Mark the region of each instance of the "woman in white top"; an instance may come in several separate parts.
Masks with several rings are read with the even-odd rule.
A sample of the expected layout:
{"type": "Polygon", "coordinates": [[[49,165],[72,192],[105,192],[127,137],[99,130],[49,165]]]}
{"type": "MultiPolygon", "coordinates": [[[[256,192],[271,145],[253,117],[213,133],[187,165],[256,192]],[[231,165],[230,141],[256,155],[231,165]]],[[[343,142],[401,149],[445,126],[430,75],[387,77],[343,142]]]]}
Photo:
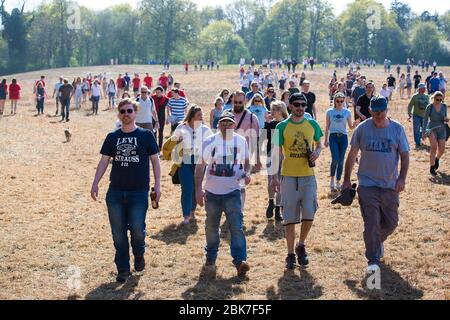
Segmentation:
{"type": "Polygon", "coordinates": [[[90,99],[92,102],[92,104],[93,114],[97,115],[98,113],[98,111],[99,101],[102,94],[102,89],[100,85],[98,80],[95,80],[92,85],[91,90],[91,95],[90,99]]]}
{"type": "Polygon", "coordinates": [[[389,88],[388,88],[386,83],[384,83],[381,90],[380,91],[380,95],[384,97],[388,100],[389,100],[389,97],[391,92],[389,88]]]}
{"type": "Polygon", "coordinates": [[[405,90],[407,84],[406,81],[405,74],[401,74],[399,82],[399,87],[400,99],[403,99],[404,94],[404,90],[405,90]]]}
{"type": "Polygon", "coordinates": [[[176,129],[171,139],[182,143],[182,156],[177,159],[176,155],[172,155],[172,160],[181,164],[178,170],[178,175],[181,186],[181,202],[183,217],[183,224],[188,224],[191,219],[195,219],[196,200],[195,193],[194,173],[196,164],[201,161],[202,149],[202,142],[213,133],[210,128],[203,124],[203,116],[202,109],[196,105],[192,105],[189,110],[184,120],[176,129]]]}
{"type": "Polygon", "coordinates": [[[116,107],[115,106],[115,97],[117,92],[115,83],[114,79],[110,79],[110,80],[107,86],[106,87],[106,92],[108,96],[108,109],[116,107]]]}
{"type": "Polygon", "coordinates": [[[80,109],[81,107],[83,95],[83,89],[82,91],[83,84],[80,77],[79,76],[76,80],[74,88],[74,96],[76,109],[80,109]]]}

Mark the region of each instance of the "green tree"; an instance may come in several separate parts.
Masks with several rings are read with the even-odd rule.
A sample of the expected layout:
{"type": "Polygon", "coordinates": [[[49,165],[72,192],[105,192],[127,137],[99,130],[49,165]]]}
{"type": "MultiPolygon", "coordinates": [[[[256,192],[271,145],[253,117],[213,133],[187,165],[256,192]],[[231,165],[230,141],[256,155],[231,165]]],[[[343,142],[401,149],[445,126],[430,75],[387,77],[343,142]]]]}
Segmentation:
{"type": "Polygon", "coordinates": [[[29,44],[28,37],[29,30],[33,19],[30,15],[24,13],[24,3],[21,9],[15,8],[12,10],[10,15],[5,9],[4,4],[5,0],[2,0],[0,6],[0,13],[3,27],[2,36],[7,43],[8,47],[8,58],[7,70],[12,73],[21,72],[27,70],[28,60],[28,48],[29,44]]]}

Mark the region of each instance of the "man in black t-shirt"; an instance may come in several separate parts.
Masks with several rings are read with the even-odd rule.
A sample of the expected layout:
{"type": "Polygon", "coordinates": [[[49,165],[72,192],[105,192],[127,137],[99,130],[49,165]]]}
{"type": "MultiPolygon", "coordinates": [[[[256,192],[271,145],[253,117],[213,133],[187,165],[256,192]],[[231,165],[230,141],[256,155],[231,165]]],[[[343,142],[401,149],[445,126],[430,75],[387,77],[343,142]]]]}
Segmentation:
{"type": "Polygon", "coordinates": [[[418,88],[418,86],[420,83],[422,78],[420,74],[419,75],[418,70],[416,70],[415,73],[414,78],[413,76],[414,82],[414,86],[416,92],[418,88]]]}
{"type": "Polygon", "coordinates": [[[390,92],[389,101],[392,101],[392,94],[395,90],[396,84],[396,79],[391,73],[390,75],[387,79],[388,88],[390,92]]]}
{"type": "Polygon", "coordinates": [[[359,97],[356,104],[355,115],[355,119],[356,119],[360,118],[362,122],[363,121],[371,117],[371,115],[369,109],[371,99],[372,99],[375,88],[373,82],[370,81],[366,83],[365,88],[366,91],[365,94],[359,97]]]}
{"type": "Polygon", "coordinates": [[[125,99],[118,104],[119,118],[122,123],[122,127],[107,135],[100,152],[102,156],[97,168],[94,180],[91,189],[91,197],[96,201],[98,197],[98,185],[112,158],[112,169],[110,175],[110,184],[106,197],[106,201],[112,232],[114,246],[116,250],[115,261],[118,273],[116,279],[120,283],[126,282],[130,275],[130,264],[128,230],[131,234],[131,244],[134,257],[134,267],[137,272],[144,270],[145,266],[144,258],[146,229],[145,221],[148,205],[150,178],[150,168],[149,161],[151,161],[155,180],[153,189],[158,203],[160,196],[160,175],[159,150],[153,133],[149,130],[137,127],[135,122],[138,103],[129,99],[125,99]]]}
{"type": "Polygon", "coordinates": [[[312,92],[308,91],[310,90],[310,83],[308,80],[304,80],[302,87],[302,92],[305,97],[306,97],[307,101],[307,107],[305,111],[309,113],[315,119],[317,119],[315,104],[316,100],[316,95],[312,92]]]}

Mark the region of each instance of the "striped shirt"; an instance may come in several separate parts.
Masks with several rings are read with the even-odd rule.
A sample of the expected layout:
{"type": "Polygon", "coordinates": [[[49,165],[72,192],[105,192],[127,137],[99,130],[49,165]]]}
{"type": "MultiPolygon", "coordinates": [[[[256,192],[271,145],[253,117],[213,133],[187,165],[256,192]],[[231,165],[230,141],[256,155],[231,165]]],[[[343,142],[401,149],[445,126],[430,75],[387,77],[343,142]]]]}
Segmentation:
{"type": "Polygon", "coordinates": [[[171,113],[177,121],[183,121],[185,117],[185,111],[187,108],[188,104],[186,99],[181,97],[178,99],[173,98],[169,99],[168,106],[170,109],[171,113]]]}

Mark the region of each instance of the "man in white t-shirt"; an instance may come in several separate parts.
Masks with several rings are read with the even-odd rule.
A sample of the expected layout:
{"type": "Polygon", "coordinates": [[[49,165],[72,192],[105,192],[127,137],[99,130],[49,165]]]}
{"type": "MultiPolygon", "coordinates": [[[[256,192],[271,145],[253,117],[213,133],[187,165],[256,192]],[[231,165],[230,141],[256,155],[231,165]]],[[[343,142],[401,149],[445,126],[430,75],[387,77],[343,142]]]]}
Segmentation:
{"type": "Polygon", "coordinates": [[[246,242],[243,226],[243,214],[241,198],[241,187],[240,182],[243,178],[246,184],[250,184],[250,167],[248,146],[245,138],[234,132],[235,120],[233,113],[225,110],[219,118],[218,132],[205,140],[202,149],[202,161],[196,166],[195,173],[196,199],[199,206],[205,205],[206,215],[205,227],[206,243],[206,266],[215,267],[220,241],[219,229],[222,212],[224,212],[229,225],[231,236],[230,248],[234,266],[236,267],[238,276],[245,276],[250,268],[246,261],[247,257],[246,242]],[[201,189],[205,170],[206,166],[206,175],[205,192],[201,189]]]}
{"type": "Polygon", "coordinates": [[[140,96],[136,100],[140,106],[136,115],[136,125],[143,128],[148,130],[153,131],[153,119],[155,122],[155,130],[158,130],[159,126],[158,118],[155,106],[153,100],[149,94],[149,90],[146,86],[142,86],[140,90],[140,96]]]}
{"type": "Polygon", "coordinates": [[[55,84],[53,93],[52,98],[55,98],[55,96],[56,94],[56,99],[55,99],[56,103],[56,110],[55,115],[59,114],[58,113],[59,105],[59,100],[60,94],[59,89],[63,84],[63,76],[59,77],[59,82],[58,82],[55,84]]]}

